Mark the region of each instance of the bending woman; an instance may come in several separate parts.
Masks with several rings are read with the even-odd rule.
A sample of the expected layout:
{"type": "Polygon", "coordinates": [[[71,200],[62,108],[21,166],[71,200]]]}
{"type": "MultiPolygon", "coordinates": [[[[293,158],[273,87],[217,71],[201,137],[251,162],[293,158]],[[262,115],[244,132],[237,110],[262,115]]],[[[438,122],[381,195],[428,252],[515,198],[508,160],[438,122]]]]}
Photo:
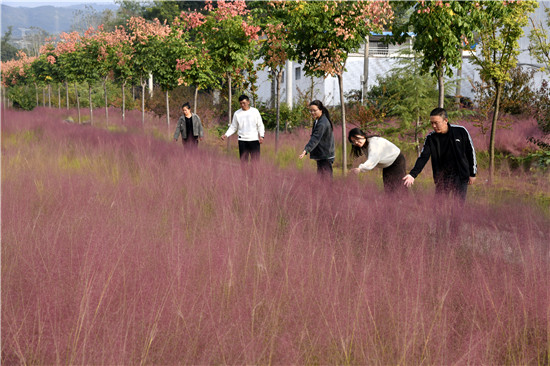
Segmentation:
{"type": "Polygon", "coordinates": [[[366,172],[376,167],[382,168],[383,176],[384,189],[386,193],[397,193],[406,191],[402,182],[403,173],[406,173],[406,163],[405,158],[398,147],[390,141],[379,136],[371,135],[367,135],[357,127],[349,131],[348,139],[352,146],[351,155],[356,158],[364,155],[368,158],[364,163],[360,164],[358,168],[351,169],[352,173],[366,172]]]}
{"type": "Polygon", "coordinates": [[[315,100],[310,103],[309,108],[310,114],[315,120],[310,139],[299,158],[302,159],[305,155],[309,153],[311,159],[316,160],[317,164],[317,173],[323,178],[327,178],[332,179],[333,173],[332,165],[335,158],[335,146],[333,132],[333,126],[327,109],[320,100],[315,100]]]}

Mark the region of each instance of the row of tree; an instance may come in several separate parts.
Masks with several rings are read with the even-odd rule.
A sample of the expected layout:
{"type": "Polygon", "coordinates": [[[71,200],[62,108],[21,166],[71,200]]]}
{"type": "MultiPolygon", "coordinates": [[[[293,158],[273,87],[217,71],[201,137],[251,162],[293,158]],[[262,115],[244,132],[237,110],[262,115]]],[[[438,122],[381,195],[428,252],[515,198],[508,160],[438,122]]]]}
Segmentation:
{"type": "MultiPolygon", "coordinates": [[[[92,117],[91,88],[96,83],[111,78],[120,84],[124,101],[125,85],[141,85],[142,113],[144,109],[145,86],[151,74],[166,94],[166,116],[169,125],[169,92],[181,84],[194,86],[196,90],[228,86],[228,115],[231,119],[232,89],[236,86],[241,89],[247,79],[252,88],[256,60],[262,60],[256,65],[269,68],[276,84],[277,133],[275,138],[278,143],[280,84],[287,59],[302,62],[306,75],[338,77],[341,100],[342,137],[346,135],[346,115],[343,91],[343,76],[348,55],[359,48],[371,33],[389,29],[394,33],[389,42],[402,43],[405,37],[414,37],[413,49],[422,55],[422,72],[434,74],[439,81],[439,105],[443,106],[444,94],[443,76],[452,76],[453,70],[460,69],[463,50],[470,49],[483,79],[494,84],[495,98],[490,149],[490,171],[492,177],[494,162],[494,137],[499,110],[499,102],[502,85],[509,79],[509,71],[517,65],[518,43],[529,16],[539,4],[535,1],[519,1],[513,0],[493,2],[463,1],[418,1],[414,2],[362,1],[280,1],[258,2],[250,9],[244,1],[204,1],[204,7],[181,11],[180,3],[165,2],[155,10],[164,21],[147,20],[143,17],[130,17],[125,26],[107,32],[102,26],[91,28],[83,34],[76,32],[60,34],[59,39],[46,44],[35,59],[21,54],[15,59],[2,64],[2,84],[9,87],[23,83],[41,84],[62,83],[75,85],[85,83],[89,86],[90,112],[92,117]],[[180,10],[177,16],[166,16],[180,10]]],[[[343,170],[347,164],[346,144],[342,142],[343,170]]],[[[542,45],[548,45],[543,35],[538,35],[542,45]]]]}

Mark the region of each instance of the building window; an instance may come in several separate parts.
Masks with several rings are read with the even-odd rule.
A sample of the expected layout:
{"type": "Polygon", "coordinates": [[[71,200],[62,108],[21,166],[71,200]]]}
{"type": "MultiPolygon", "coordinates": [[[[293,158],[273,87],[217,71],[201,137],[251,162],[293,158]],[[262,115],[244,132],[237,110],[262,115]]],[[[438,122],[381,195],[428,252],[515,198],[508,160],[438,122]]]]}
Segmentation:
{"type": "Polygon", "coordinates": [[[300,67],[296,67],[295,70],[295,80],[300,80],[301,78],[301,69],[300,67]]]}

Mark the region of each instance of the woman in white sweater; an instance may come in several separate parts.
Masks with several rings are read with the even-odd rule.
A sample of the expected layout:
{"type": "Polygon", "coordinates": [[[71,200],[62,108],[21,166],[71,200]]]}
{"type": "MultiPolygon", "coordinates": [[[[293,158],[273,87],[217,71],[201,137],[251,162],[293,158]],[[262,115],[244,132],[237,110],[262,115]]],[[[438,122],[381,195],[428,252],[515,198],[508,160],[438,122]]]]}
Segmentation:
{"type": "Polygon", "coordinates": [[[356,158],[365,155],[367,160],[356,168],[350,170],[354,173],[366,172],[376,167],[382,168],[384,188],[386,193],[397,193],[406,191],[402,182],[402,178],[406,172],[406,163],[405,158],[398,147],[386,139],[375,135],[366,135],[360,128],[355,128],[349,131],[348,139],[352,146],[351,155],[356,158]]]}

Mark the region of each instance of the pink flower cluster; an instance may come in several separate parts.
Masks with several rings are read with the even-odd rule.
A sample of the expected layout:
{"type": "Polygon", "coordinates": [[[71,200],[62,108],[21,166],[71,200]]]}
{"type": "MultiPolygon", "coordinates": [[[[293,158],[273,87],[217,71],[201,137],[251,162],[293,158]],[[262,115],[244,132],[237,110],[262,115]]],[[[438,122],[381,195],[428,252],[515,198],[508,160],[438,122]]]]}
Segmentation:
{"type": "Polygon", "coordinates": [[[177,62],[176,69],[182,72],[184,72],[187,70],[191,69],[192,65],[195,64],[196,60],[194,59],[189,60],[185,60],[177,59],[177,62]]]}
{"type": "Polygon", "coordinates": [[[175,19],[175,24],[178,25],[180,24],[180,19],[185,23],[184,28],[187,30],[189,30],[197,28],[204,24],[206,22],[206,18],[202,13],[196,12],[191,12],[187,13],[183,11],[180,15],[179,19],[175,19]]]}
{"type": "Polygon", "coordinates": [[[64,32],[60,34],[60,41],[57,43],[55,51],[56,54],[59,55],[76,51],[77,46],[81,41],[81,37],[77,31],[69,33],[64,32]]]}
{"type": "Polygon", "coordinates": [[[1,62],[0,65],[2,80],[2,85],[7,87],[17,85],[18,81],[26,76],[27,72],[31,65],[36,59],[36,57],[29,57],[22,51],[18,51],[16,59],[10,60],[5,62],[1,62]]]}
{"type": "Polygon", "coordinates": [[[258,32],[262,29],[258,26],[251,25],[243,21],[242,23],[242,27],[246,35],[246,36],[250,38],[250,40],[257,40],[259,37],[258,32]]]}
{"type": "Polygon", "coordinates": [[[156,36],[162,38],[166,37],[171,33],[171,28],[166,22],[162,23],[157,19],[152,22],[147,22],[144,18],[140,17],[132,17],[128,22],[128,27],[132,34],[130,38],[134,43],[139,43],[144,44],[150,37],[154,37],[156,36]]]}
{"type": "Polygon", "coordinates": [[[217,9],[215,13],[216,20],[221,21],[226,19],[230,19],[236,16],[245,16],[249,14],[249,10],[247,9],[246,2],[243,0],[228,1],[222,0],[217,1],[217,9]]]}

